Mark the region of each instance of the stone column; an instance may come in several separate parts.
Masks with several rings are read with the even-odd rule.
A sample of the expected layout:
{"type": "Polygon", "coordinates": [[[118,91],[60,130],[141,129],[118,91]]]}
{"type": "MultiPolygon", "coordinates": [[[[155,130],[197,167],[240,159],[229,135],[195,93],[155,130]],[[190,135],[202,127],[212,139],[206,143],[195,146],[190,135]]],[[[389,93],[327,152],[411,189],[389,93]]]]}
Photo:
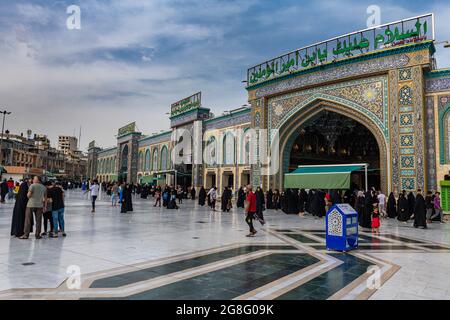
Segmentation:
{"type": "Polygon", "coordinates": [[[391,140],[392,168],[392,186],[395,191],[410,190],[425,189],[426,185],[425,176],[426,165],[425,144],[425,124],[423,74],[421,66],[397,69],[389,71],[389,79],[391,128],[392,132],[391,140]]]}

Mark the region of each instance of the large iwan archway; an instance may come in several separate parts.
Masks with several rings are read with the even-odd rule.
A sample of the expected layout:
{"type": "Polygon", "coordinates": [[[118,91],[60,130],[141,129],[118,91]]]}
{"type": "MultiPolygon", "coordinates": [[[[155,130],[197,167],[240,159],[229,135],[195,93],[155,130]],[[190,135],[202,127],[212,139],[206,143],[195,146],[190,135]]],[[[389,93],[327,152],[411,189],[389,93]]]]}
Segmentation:
{"type": "Polygon", "coordinates": [[[388,175],[389,170],[388,151],[386,140],[378,126],[367,116],[351,107],[324,100],[318,100],[301,108],[286,121],[279,129],[280,143],[280,171],[271,182],[271,187],[282,189],[284,182],[284,174],[290,171],[294,166],[302,164],[317,164],[360,163],[369,163],[371,171],[369,182],[376,187],[380,187],[385,193],[390,189],[388,175]],[[315,145],[309,141],[302,141],[302,135],[307,139],[312,140],[316,139],[315,145]],[[366,146],[358,146],[364,139],[368,141],[366,146]],[[355,139],[351,140],[353,134],[355,139]]]}

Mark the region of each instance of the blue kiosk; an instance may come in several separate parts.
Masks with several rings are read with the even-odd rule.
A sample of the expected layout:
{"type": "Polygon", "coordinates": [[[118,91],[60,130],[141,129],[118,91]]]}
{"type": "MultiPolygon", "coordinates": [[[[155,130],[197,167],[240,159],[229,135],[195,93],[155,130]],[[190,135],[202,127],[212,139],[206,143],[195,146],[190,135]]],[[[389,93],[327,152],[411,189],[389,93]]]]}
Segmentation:
{"type": "Polygon", "coordinates": [[[348,251],[358,247],[358,214],[355,209],[348,204],[334,204],[328,211],[326,215],[326,246],[327,250],[348,251]]]}

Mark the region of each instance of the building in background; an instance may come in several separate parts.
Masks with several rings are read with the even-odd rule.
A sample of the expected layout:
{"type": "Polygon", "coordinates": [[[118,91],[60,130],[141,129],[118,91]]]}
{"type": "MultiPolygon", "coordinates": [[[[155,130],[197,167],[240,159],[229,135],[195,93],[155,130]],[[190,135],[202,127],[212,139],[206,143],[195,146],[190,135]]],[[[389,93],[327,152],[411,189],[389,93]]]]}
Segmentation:
{"type": "Polygon", "coordinates": [[[135,122],[118,129],[117,140],[117,146],[102,149],[96,146],[95,141],[91,142],[88,154],[88,177],[92,179],[96,178],[103,182],[121,181],[145,183],[156,185],[175,184],[199,187],[203,185],[207,188],[215,186],[221,190],[226,186],[235,191],[241,186],[250,183],[249,146],[250,142],[248,129],[251,125],[251,108],[244,107],[229,111],[219,116],[214,116],[208,108],[201,107],[199,93],[183,100],[182,106],[178,107],[178,103],[173,104],[171,109],[171,129],[150,135],[144,135],[136,130],[135,122]],[[181,157],[185,160],[180,164],[175,164],[173,160],[174,145],[182,139],[181,134],[185,131],[197,141],[205,140],[202,144],[203,148],[214,146],[214,150],[212,156],[215,160],[209,163],[197,164],[193,160],[193,154],[186,151],[181,157]]]}
{"type": "Polygon", "coordinates": [[[11,177],[17,181],[36,175],[44,176],[50,179],[55,179],[79,181],[86,179],[87,161],[87,157],[81,152],[77,150],[71,150],[65,153],[61,150],[51,147],[50,141],[46,135],[42,134],[36,134],[32,135],[29,131],[25,137],[22,132],[20,135],[12,134],[7,130],[2,138],[3,140],[3,146],[1,151],[3,155],[2,165],[6,172],[2,174],[2,178],[9,178],[11,177]]]}
{"type": "MultiPolygon", "coordinates": [[[[171,127],[168,131],[146,136],[136,130],[134,123],[118,130],[117,146],[103,150],[96,147],[90,149],[90,177],[106,181],[119,179],[130,182],[169,183],[222,188],[227,185],[235,189],[250,182],[265,189],[285,189],[285,175],[302,165],[331,165],[357,163],[369,163],[368,186],[383,190],[387,195],[391,192],[441,189],[439,184],[450,169],[450,70],[437,68],[435,54],[434,15],[427,14],[378,27],[359,31],[299,49],[249,68],[246,81],[250,108],[237,109],[214,118],[208,109],[201,107],[201,94],[196,94],[173,104],[170,115],[171,127]],[[177,128],[189,131],[195,143],[201,142],[204,147],[215,145],[214,152],[207,155],[214,160],[210,163],[195,164],[193,153],[183,155],[184,164],[174,164],[173,151],[175,145],[181,141],[177,128]],[[279,142],[278,160],[279,170],[272,174],[263,174],[268,165],[262,161],[270,152],[268,148],[274,140],[279,142]],[[258,140],[247,136],[248,128],[267,133],[267,144],[260,144],[258,140]],[[248,160],[249,148],[256,146],[257,151],[251,165],[248,160]]],[[[353,172],[351,176],[351,186],[363,189],[366,180],[362,172],[353,172]]]]}
{"type": "Polygon", "coordinates": [[[60,135],[58,138],[58,149],[62,151],[66,154],[73,153],[71,152],[76,152],[78,149],[78,140],[77,138],[72,136],[60,135]]]}

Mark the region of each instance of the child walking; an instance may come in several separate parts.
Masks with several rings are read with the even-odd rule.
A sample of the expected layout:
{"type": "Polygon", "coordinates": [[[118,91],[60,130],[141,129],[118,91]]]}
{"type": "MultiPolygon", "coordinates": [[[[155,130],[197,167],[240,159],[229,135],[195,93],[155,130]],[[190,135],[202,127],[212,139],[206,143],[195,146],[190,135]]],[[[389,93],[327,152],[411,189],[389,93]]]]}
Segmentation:
{"type": "Polygon", "coordinates": [[[374,203],[373,206],[372,217],[372,224],[371,222],[372,229],[372,233],[379,234],[380,220],[380,214],[379,212],[378,203],[374,203]]]}

